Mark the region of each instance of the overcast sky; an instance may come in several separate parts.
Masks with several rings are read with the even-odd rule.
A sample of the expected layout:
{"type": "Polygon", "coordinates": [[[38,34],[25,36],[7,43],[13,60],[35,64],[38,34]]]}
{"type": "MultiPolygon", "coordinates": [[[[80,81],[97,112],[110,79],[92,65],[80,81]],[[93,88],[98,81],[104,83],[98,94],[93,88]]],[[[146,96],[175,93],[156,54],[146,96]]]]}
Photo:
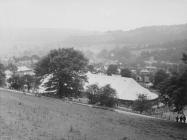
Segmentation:
{"type": "Polygon", "coordinates": [[[93,30],[105,31],[106,30],[119,30],[117,29],[127,30],[132,29],[138,27],[150,25],[166,25],[187,23],[187,0],[0,0],[0,27],[7,28],[13,27],[36,28],[55,28],[93,30]]]}

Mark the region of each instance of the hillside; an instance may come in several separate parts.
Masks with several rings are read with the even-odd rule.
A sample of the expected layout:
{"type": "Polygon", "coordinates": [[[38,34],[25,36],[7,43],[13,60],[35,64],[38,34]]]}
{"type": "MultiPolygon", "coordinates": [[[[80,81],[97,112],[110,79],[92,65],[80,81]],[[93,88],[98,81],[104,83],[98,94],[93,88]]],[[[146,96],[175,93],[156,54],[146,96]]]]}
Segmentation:
{"type": "Polygon", "coordinates": [[[50,98],[29,96],[7,91],[0,89],[0,135],[2,139],[25,140],[79,140],[77,139],[86,140],[151,140],[166,140],[187,139],[187,126],[168,121],[160,120],[159,119],[147,118],[130,114],[121,114],[114,112],[100,109],[92,108],[85,106],[74,104],[60,100],[50,98]]]}
{"type": "Polygon", "coordinates": [[[133,30],[125,31],[119,30],[121,31],[111,31],[105,32],[99,35],[79,36],[69,37],[66,41],[65,39],[65,43],[75,45],[75,44],[84,45],[90,45],[90,46],[94,45],[109,44],[131,46],[135,46],[138,44],[156,44],[173,41],[174,40],[182,40],[187,39],[187,24],[182,24],[180,25],[157,26],[153,26],[138,28],[133,30]]]}
{"type": "Polygon", "coordinates": [[[16,55],[32,53],[33,54],[43,54],[53,48],[66,47],[74,47],[80,49],[89,49],[93,51],[98,51],[102,49],[109,49],[117,47],[123,47],[125,46],[131,48],[137,47],[138,50],[142,45],[145,46],[149,44],[156,44],[156,45],[177,40],[183,40],[187,39],[187,24],[183,24],[179,25],[171,25],[153,26],[138,28],[133,30],[125,31],[122,30],[118,31],[109,31],[105,32],[93,31],[87,31],[64,29],[52,28],[47,28],[41,29],[43,28],[23,29],[0,29],[0,48],[4,48],[0,53],[5,55],[9,54],[16,55]]]}

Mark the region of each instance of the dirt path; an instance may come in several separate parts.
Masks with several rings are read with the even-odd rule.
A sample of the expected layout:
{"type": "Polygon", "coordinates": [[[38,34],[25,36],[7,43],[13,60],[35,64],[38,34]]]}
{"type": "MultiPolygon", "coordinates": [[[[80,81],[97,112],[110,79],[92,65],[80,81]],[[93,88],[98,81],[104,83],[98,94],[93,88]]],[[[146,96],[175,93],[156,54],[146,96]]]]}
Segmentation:
{"type": "Polygon", "coordinates": [[[138,116],[131,114],[122,114],[111,111],[93,108],[85,106],[68,103],[62,101],[57,99],[47,98],[41,98],[5,91],[0,90],[0,136],[3,137],[8,136],[15,140],[82,140],[122,140],[126,139],[135,140],[170,140],[179,139],[183,140],[187,139],[187,125],[175,124],[177,123],[162,120],[158,120],[153,118],[147,118],[138,116]]]}

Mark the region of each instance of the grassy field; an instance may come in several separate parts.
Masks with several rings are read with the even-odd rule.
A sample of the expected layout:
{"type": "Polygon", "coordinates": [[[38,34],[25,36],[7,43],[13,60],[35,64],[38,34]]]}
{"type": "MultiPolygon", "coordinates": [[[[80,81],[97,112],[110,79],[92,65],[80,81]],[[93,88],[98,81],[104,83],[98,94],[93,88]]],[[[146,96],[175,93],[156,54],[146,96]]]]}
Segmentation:
{"type": "Polygon", "coordinates": [[[69,103],[56,99],[49,98],[43,97],[37,97],[31,96],[0,90],[0,140],[6,139],[19,140],[177,140],[175,139],[187,140],[187,125],[156,119],[146,118],[138,116],[125,114],[121,114],[111,111],[93,108],[69,103]]]}

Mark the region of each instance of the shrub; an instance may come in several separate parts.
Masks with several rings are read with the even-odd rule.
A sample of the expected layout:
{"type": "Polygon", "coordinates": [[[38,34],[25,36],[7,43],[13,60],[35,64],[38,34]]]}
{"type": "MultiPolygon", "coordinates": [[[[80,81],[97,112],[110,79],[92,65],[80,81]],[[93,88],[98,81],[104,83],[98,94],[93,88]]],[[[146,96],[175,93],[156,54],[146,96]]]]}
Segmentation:
{"type": "Polygon", "coordinates": [[[118,66],[113,64],[111,64],[110,66],[109,64],[107,71],[107,75],[111,76],[113,74],[118,74],[118,66]]]}
{"type": "Polygon", "coordinates": [[[99,100],[101,106],[114,107],[116,104],[117,103],[116,92],[112,87],[111,89],[111,87],[109,84],[105,86],[100,89],[100,93],[99,100]]]}
{"type": "Polygon", "coordinates": [[[143,94],[139,94],[138,97],[138,99],[134,101],[132,108],[133,110],[138,111],[142,114],[142,112],[147,111],[151,108],[151,107],[148,100],[146,95],[143,94]]]}
{"type": "Polygon", "coordinates": [[[122,69],[120,73],[122,77],[131,77],[132,75],[131,71],[128,69],[122,69]]]}
{"type": "Polygon", "coordinates": [[[88,97],[90,105],[91,104],[95,104],[99,101],[99,97],[98,93],[99,95],[99,90],[100,90],[97,84],[91,84],[93,85],[89,85],[87,88],[87,92],[86,90],[88,97]]]}
{"type": "Polygon", "coordinates": [[[107,85],[103,87],[99,88],[98,85],[94,84],[87,87],[89,88],[87,90],[89,102],[91,104],[97,104],[103,106],[110,107],[114,107],[117,103],[116,91],[112,88],[111,87],[110,85],[107,85]]]}

